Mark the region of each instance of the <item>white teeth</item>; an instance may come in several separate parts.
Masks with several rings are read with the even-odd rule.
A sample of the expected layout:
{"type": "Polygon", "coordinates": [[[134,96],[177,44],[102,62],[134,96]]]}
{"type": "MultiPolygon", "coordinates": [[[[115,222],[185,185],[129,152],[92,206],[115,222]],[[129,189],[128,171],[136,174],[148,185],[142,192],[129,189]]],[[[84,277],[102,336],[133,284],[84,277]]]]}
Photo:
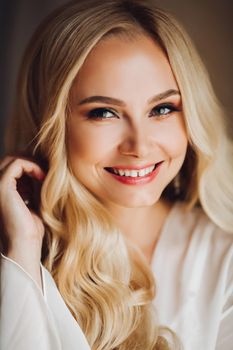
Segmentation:
{"type": "Polygon", "coordinates": [[[130,170],[130,176],[133,177],[137,177],[138,172],[136,170],[132,170],[131,172],[130,170]]]}
{"type": "Polygon", "coordinates": [[[113,168],[114,173],[121,176],[132,177],[142,177],[150,173],[154,170],[154,166],[150,166],[150,167],[138,170],[128,170],[117,169],[113,168]]]}
{"type": "Polygon", "coordinates": [[[131,174],[130,170],[125,170],[124,172],[123,170],[123,175],[126,176],[131,176],[130,172],[131,174]]]}
{"type": "Polygon", "coordinates": [[[141,177],[146,175],[146,170],[144,169],[142,169],[138,171],[138,176],[141,177]]]}

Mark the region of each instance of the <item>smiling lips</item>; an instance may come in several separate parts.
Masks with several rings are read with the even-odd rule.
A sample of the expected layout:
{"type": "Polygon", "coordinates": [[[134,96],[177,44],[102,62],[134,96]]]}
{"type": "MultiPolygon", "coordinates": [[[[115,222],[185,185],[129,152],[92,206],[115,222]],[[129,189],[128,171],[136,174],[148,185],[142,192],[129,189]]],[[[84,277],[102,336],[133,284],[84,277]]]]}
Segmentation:
{"type": "Polygon", "coordinates": [[[162,161],[152,165],[138,169],[129,169],[126,167],[108,167],[104,169],[109,172],[114,178],[123,183],[128,184],[144,184],[149,182],[152,181],[159,171],[160,167],[163,162],[164,161],[162,161]]]}

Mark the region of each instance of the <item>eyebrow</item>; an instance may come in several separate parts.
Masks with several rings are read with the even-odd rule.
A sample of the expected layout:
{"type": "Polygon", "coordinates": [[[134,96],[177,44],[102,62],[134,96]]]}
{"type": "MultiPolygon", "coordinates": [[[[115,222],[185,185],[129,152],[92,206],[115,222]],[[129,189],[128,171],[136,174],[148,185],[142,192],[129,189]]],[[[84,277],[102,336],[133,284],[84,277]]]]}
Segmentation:
{"type": "MultiPolygon", "coordinates": [[[[112,104],[120,106],[125,107],[126,105],[123,101],[115,98],[104,96],[92,96],[85,98],[78,102],[78,105],[81,105],[89,103],[97,103],[112,104]]],[[[180,95],[180,92],[177,90],[173,89],[169,89],[154,96],[148,100],[148,104],[154,103],[159,101],[165,98],[169,97],[173,95],[180,95]]]]}

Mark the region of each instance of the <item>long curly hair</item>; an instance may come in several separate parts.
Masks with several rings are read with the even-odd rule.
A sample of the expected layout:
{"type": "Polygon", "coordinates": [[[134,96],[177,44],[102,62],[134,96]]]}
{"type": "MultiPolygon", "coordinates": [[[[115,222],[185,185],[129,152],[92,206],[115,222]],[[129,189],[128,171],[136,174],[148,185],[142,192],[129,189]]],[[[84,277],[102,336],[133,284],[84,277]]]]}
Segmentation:
{"type": "Polygon", "coordinates": [[[192,43],[183,29],[171,15],[156,7],[153,1],[129,0],[112,0],[108,1],[82,0],[69,3],[59,8],[46,18],[34,34],[25,53],[20,71],[16,106],[7,137],[8,143],[6,149],[7,153],[22,154],[34,157],[48,172],[42,188],[40,211],[46,227],[46,233],[43,250],[44,263],[52,274],[65,301],[86,336],[92,350],[159,349],[163,350],[171,348],[163,336],[163,328],[159,326],[152,304],[155,294],[155,281],[152,273],[141,253],[127,242],[114,224],[110,215],[106,209],[74,176],[68,159],[66,141],[67,122],[69,115],[69,96],[73,82],[89,53],[98,42],[109,35],[125,35],[133,37],[142,34],[151,36],[161,47],[169,61],[181,93],[185,120],[189,141],[188,149],[185,160],[179,174],[181,191],[177,194],[173,180],[161,195],[171,201],[183,200],[190,208],[197,204],[201,205],[212,220],[224,230],[231,230],[233,218],[233,189],[231,185],[232,164],[227,161],[232,149],[226,135],[223,111],[215,96],[206,71],[192,43]]]}

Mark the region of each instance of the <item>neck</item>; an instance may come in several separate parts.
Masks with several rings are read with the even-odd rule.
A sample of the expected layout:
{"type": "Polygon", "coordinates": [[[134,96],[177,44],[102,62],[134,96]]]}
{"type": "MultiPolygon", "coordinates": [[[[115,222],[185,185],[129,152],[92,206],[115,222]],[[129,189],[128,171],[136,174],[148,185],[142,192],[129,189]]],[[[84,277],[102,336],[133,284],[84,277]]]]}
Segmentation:
{"type": "Polygon", "coordinates": [[[108,208],[114,219],[117,225],[128,240],[139,248],[146,258],[149,264],[151,263],[151,259],[162,229],[164,223],[169,212],[171,208],[171,203],[166,202],[162,201],[159,201],[152,206],[140,208],[127,208],[118,206],[114,204],[109,204],[108,208]]]}

